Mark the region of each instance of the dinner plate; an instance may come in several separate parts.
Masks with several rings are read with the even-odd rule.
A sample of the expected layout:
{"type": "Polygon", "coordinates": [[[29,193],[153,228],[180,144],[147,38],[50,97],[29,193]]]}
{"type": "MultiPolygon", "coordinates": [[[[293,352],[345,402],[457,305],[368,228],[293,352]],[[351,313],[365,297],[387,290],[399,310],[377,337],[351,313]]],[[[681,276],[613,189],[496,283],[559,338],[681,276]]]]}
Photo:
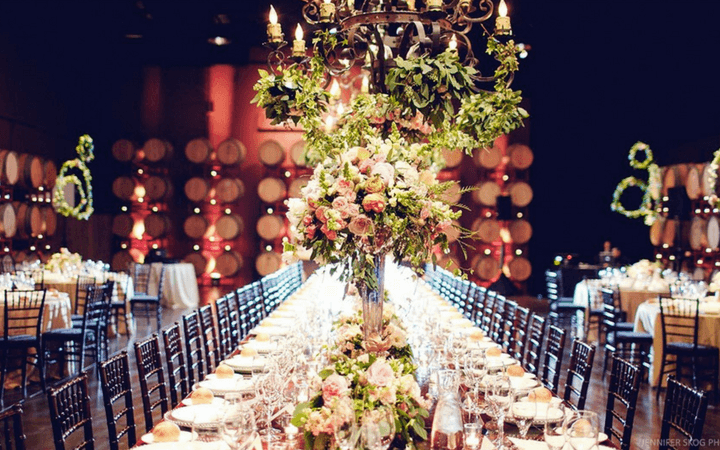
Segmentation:
{"type": "MultiPolygon", "coordinates": [[[[178,440],[173,442],[190,442],[192,439],[192,433],[187,431],[180,431],[180,435],[178,440]]],[[[155,438],[153,433],[147,433],[142,435],[140,439],[143,443],[150,444],[155,443],[155,438]]]]}
{"type": "MultiPolygon", "coordinates": [[[[220,407],[224,405],[224,399],[223,399],[219,397],[214,397],[210,405],[220,407]]],[[[186,398],[181,401],[181,403],[185,406],[192,406],[193,404],[193,399],[191,398],[186,398]]],[[[200,403],[203,404],[208,404],[206,403],[200,403]]]]}
{"type": "Polygon", "coordinates": [[[527,378],[524,376],[520,377],[509,377],[511,386],[512,388],[520,391],[529,390],[535,387],[539,384],[537,380],[533,378],[527,378]]]}
{"type": "Polygon", "coordinates": [[[254,369],[263,370],[266,364],[266,359],[261,357],[248,357],[239,355],[229,359],[222,362],[237,372],[252,372],[254,369]]]}
{"type": "MultiPolygon", "coordinates": [[[[221,441],[215,442],[201,442],[193,441],[185,443],[181,446],[182,450],[229,450],[230,448],[226,443],[221,441]]],[[[154,443],[143,446],[143,450],[178,450],[178,442],[165,442],[163,443],[154,443]]]]}
{"type": "Polygon", "coordinates": [[[274,351],[278,349],[278,341],[266,341],[250,340],[241,347],[246,347],[254,349],[259,353],[269,353],[274,351]]]}
{"type": "Polygon", "coordinates": [[[206,375],[205,379],[208,380],[229,380],[231,379],[237,382],[237,380],[243,379],[243,376],[239,374],[233,374],[233,378],[218,378],[216,374],[213,373],[211,374],[206,375]]]}
{"type": "Polygon", "coordinates": [[[254,335],[261,334],[265,334],[279,336],[289,334],[290,330],[288,328],[277,326],[257,326],[248,333],[254,335]]]}
{"type": "Polygon", "coordinates": [[[181,427],[192,428],[193,423],[216,423],[221,420],[222,408],[209,404],[203,404],[199,405],[196,405],[180,407],[167,412],[165,415],[165,419],[173,422],[181,427]]]}
{"type": "MultiPolygon", "coordinates": [[[[211,390],[215,396],[222,396],[228,393],[235,392],[248,392],[254,390],[253,381],[241,379],[214,379],[210,380],[205,380],[198,383],[199,387],[204,387],[211,390]]],[[[206,406],[204,405],[196,405],[199,406],[206,406]]]]}

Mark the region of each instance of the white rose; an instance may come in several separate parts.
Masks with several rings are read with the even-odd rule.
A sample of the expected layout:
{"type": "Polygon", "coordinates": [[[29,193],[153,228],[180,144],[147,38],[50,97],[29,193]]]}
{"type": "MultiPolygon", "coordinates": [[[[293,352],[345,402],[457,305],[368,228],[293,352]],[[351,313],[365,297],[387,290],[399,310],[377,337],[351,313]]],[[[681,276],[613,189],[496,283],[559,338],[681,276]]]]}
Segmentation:
{"type": "Polygon", "coordinates": [[[381,178],[386,186],[391,187],[394,185],[395,169],[391,164],[387,163],[376,163],[373,167],[371,171],[371,176],[377,175],[381,178]]]}

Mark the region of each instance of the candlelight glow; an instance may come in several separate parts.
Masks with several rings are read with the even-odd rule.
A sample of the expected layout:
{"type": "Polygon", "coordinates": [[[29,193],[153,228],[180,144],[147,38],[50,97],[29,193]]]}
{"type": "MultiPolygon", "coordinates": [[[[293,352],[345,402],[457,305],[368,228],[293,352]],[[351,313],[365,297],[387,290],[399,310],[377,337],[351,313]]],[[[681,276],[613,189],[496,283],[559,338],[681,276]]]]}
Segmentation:
{"type": "Polygon", "coordinates": [[[362,77],[361,92],[364,93],[368,93],[369,91],[369,79],[366,74],[362,77]]]}
{"type": "Polygon", "coordinates": [[[330,2],[330,0],[324,0],[324,3],[329,4],[330,2]]]}
{"type": "Polygon", "coordinates": [[[295,39],[299,41],[303,40],[304,34],[304,33],[300,24],[298,24],[295,33],[295,39]]]}
{"type": "Polygon", "coordinates": [[[501,0],[499,4],[498,11],[499,15],[502,17],[507,17],[508,11],[507,4],[506,6],[505,0],[501,0]]]}
{"type": "Polygon", "coordinates": [[[335,78],[332,83],[329,91],[330,95],[334,98],[339,98],[341,93],[339,84],[337,80],[335,78]]]}
{"type": "Polygon", "coordinates": [[[277,24],[278,22],[278,16],[273,6],[271,4],[269,15],[269,20],[271,24],[277,24]]]}
{"type": "Polygon", "coordinates": [[[450,51],[454,51],[457,50],[457,41],[456,34],[455,36],[454,33],[449,42],[448,47],[450,51]]]}
{"type": "Polygon", "coordinates": [[[337,107],[337,115],[341,117],[344,112],[344,107],[342,103],[339,103],[337,107]]]}

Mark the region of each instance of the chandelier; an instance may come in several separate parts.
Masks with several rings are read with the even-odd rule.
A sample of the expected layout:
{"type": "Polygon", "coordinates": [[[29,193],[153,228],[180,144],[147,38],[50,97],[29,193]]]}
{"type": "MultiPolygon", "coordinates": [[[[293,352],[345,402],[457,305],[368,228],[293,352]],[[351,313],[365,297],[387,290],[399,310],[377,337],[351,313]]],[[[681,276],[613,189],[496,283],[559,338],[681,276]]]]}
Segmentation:
{"type": "MultiPolygon", "coordinates": [[[[423,56],[433,57],[448,51],[456,54],[462,65],[477,69],[472,76],[473,81],[478,83],[495,81],[495,76],[483,76],[479,69],[479,60],[474,51],[469,34],[475,25],[482,27],[484,38],[508,41],[512,32],[505,0],[500,0],[493,34],[484,25],[494,16],[495,8],[492,0],[304,0],[303,16],[308,24],[317,28],[313,49],[315,54],[321,57],[328,76],[326,80],[329,86],[331,77],[346,76],[355,65],[364,68],[363,88],[372,92],[385,93],[388,71],[397,65],[395,59],[411,60],[423,56]]],[[[287,57],[281,49],[287,45],[275,10],[271,5],[267,29],[268,41],[264,44],[271,49],[267,64],[273,72],[287,63],[287,57]]],[[[306,44],[302,27],[298,24],[292,46],[291,61],[297,65],[306,61],[306,44]]],[[[512,74],[507,81],[508,87],[512,80],[512,74]]]]}

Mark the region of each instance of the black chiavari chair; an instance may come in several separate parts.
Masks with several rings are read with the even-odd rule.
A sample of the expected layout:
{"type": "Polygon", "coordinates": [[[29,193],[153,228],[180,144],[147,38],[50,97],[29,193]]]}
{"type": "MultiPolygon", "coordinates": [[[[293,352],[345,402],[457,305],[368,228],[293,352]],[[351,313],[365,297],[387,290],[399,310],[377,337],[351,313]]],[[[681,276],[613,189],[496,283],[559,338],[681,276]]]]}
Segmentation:
{"type": "Polygon", "coordinates": [[[56,388],[51,388],[48,394],[48,398],[53,434],[53,438],[56,450],[65,450],[67,441],[79,439],[72,437],[82,434],[80,443],[72,446],[73,450],[94,450],[94,441],[90,403],[88,392],[88,377],[85,372],[56,388]]]}
{"type": "Polygon", "coordinates": [[[176,322],[175,324],[162,331],[163,337],[167,369],[171,403],[171,407],[178,405],[180,401],[188,395],[190,391],[187,374],[187,363],[182,338],[180,324],[176,322]]]}
{"type": "Polygon", "coordinates": [[[232,341],[230,309],[227,296],[223,296],[215,302],[216,319],[218,334],[218,346],[220,361],[225,359],[235,350],[232,341]]]}
{"type": "Polygon", "coordinates": [[[526,337],[525,352],[522,361],[522,367],[528,372],[540,377],[540,370],[541,354],[545,332],[546,324],[545,319],[533,313],[530,320],[526,337]]]}
{"type": "Polygon", "coordinates": [[[206,369],[204,349],[198,311],[197,310],[183,316],[182,320],[186,351],[187,367],[188,385],[192,386],[196,383],[203,380],[210,368],[206,369]]]}
{"type": "Polygon", "coordinates": [[[568,374],[566,379],[563,398],[566,403],[576,410],[580,410],[585,409],[587,394],[590,382],[596,348],[595,346],[575,339],[572,345],[568,374]]]}
{"type": "Polygon", "coordinates": [[[133,447],[136,442],[136,428],[134,416],[133,394],[130,376],[129,356],[125,350],[101,363],[99,368],[102,391],[108,429],[110,450],[119,450],[121,441],[126,435],[127,439],[127,448],[133,447]]]}
{"type": "Polygon", "coordinates": [[[518,361],[522,361],[524,356],[527,337],[527,329],[529,325],[530,317],[530,312],[529,308],[518,306],[515,313],[515,322],[513,326],[515,332],[514,339],[514,344],[511,355],[518,361]]]}
{"type": "Polygon", "coordinates": [[[562,365],[565,343],[565,331],[554,325],[549,325],[548,330],[544,355],[544,361],[541,372],[540,380],[542,384],[556,395],[558,394],[559,385],[559,381],[562,365]]]}
{"type": "Polygon", "coordinates": [[[159,336],[155,333],[151,337],[139,342],[135,342],[134,344],[138,374],[140,382],[140,388],[143,404],[146,432],[150,432],[154,424],[153,412],[160,408],[160,414],[158,420],[162,418],[169,408],[169,400],[166,387],[164,370],[161,359],[160,351],[159,336]]]}
{"type": "Polygon", "coordinates": [[[689,443],[688,450],[698,450],[705,445],[702,439],[702,433],[708,406],[708,399],[704,392],[693,389],[679,382],[670,375],[667,380],[667,391],[661,429],[659,450],[675,450],[680,447],[673,444],[689,443]]]}
{"type": "Polygon", "coordinates": [[[214,321],[214,315],[212,309],[212,305],[206,305],[198,308],[198,313],[200,321],[202,339],[205,352],[205,363],[208,373],[212,371],[219,364],[220,358],[220,353],[219,344],[217,336],[217,332],[214,321]]]}
{"type": "Polygon", "coordinates": [[[616,441],[620,450],[629,450],[634,423],[634,417],[641,379],[640,371],[637,367],[613,354],[611,376],[608,392],[604,430],[612,443],[616,441]]]}
{"type": "Polygon", "coordinates": [[[0,412],[0,425],[2,428],[0,431],[0,449],[5,450],[26,450],[25,442],[26,438],[23,428],[23,422],[22,418],[23,412],[23,400],[14,404],[0,412]]]}
{"type": "Polygon", "coordinates": [[[164,279],[165,279],[165,265],[161,268],[158,280],[158,289],[156,294],[148,293],[150,273],[150,264],[138,264],[135,266],[136,276],[138,278],[137,271],[141,270],[141,277],[145,277],[146,272],[148,280],[144,291],[139,292],[135,291],[129,301],[133,319],[137,325],[137,319],[145,317],[149,325],[151,320],[154,316],[158,332],[161,327],[162,303],[164,279]]]}
{"type": "Polygon", "coordinates": [[[518,306],[515,301],[508,300],[506,302],[503,317],[503,333],[501,341],[501,345],[504,352],[510,354],[515,346],[515,319],[518,306]]]}

